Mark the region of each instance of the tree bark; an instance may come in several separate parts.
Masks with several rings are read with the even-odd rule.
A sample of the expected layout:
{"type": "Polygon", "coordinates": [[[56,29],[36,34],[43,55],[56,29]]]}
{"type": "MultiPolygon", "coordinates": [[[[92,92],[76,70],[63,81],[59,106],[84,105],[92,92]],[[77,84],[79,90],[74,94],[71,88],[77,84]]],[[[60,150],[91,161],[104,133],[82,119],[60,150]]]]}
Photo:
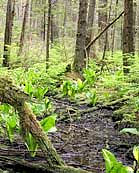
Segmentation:
{"type": "MultiPolygon", "coordinates": [[[[116,29],[116,25],[113,26],[112,37],[112,42],[111,47],[112,55],[113,57],[115,45],[115,35],[116,31],[115,33],[116,29]]],[[[117,14],[118,6],[119,0],[116,0],[115,4],[115,8],[114,15],[116,18],[117,14]]]]}
{"type": "Polygon", "coordinates": [[[124,12],[125,10],[124,16],[123,33],[123,70],[126,75],[127,72],[128,74],[130,70],[131,60],[128,59],[133,57],[131,56],[133,56],[135,51],[134,48],[134,28],[133,24],[134,26],[133,11],[133,0],[124,0],[124,12]]]}
{"type": "MultiPolygon", "coordinates": [[[[89,44],[92,38],[92,32],[94,31],[92,31],[94,20],[95,8],[96,4],[96,0],[90,0],[89,8],[88,15],[88,21],[87,28],[86,41],[86,45],[88,45],[88,42],[89,44]]],[[[90,54],[90,47],[87,51],[87,55],[89,58],[90,54]]]]}
{"type": "Polygon", "coordinates": [[[18,56],[20,56],[21,55],[24,44],[25,37],[25,33],[27,21],[28,16],[29,4],[29,0],[27,0],[26,3],[25,8],[23,21],[22,26],[21,34],[20,38],[19,49],[18,56]]]}
{"type": "Polygon", "coordinates": [[[5,32],[4,39],[4,47],[3,62],[3,67],[9,67],[10,53],[10,49],[12,37],[12,32],[13,24],[15,9],[15,0],[8,0],[7,5],[6,20],[5,32]]]}
{"type": "Polygon", "coordinates": [[[49,60],[49,56],[50,42],[50,38],[51,24],[51,7],[52,3],[51,5],[51,0],[48,0],[48,18],[47,31],[47,36],[46,49],[46,71],[48,69],[49,65],[48,64],[49,60]]]}
{"type": "Polygon", "coordinates": [[[88,0],[80,0],[79,3],[79,13],[78,22],[77,31],[76,40],[75,55],[73,65],[73,71],[78,73],[81,74],[82,74],[82,69],[86,67],[86,57],[85,52],[86,36],[86,31],[87,21],[86,23],[87,14],[88,0]]]}
{"type": "MultiPolygon", "coordinates": [[[[108,4],[107,0],[99,0],[99,7],[98,20],[98,24],[99,32],[103,30],[107,25],[107,2],[108,4]]],[[[104,40],[108,39],[105,37],[108,35],[103,35],[99,40],[100,51],[101,50],[103,50],[104,44],[103,45],[104,41],[104,40]]]]}

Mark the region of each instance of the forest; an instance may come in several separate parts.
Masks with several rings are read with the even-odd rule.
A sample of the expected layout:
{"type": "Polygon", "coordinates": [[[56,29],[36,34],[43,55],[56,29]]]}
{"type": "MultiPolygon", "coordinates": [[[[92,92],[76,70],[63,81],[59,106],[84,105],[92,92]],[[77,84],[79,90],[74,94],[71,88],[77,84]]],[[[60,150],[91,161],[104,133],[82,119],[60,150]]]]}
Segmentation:
{"type": "Polygon", "coordinates": [[[1,0],[0,3],[0,105],[0,173],[111,173],[139,173],[139,0],[1,0]]]}

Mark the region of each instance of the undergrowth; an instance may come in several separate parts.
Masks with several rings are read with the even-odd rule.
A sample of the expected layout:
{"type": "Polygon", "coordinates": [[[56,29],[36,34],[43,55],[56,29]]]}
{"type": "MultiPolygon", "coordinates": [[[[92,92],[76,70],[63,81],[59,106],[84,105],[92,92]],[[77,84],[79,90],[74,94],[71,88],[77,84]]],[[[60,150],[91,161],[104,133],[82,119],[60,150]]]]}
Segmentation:
{"type": "MultiPolygon", "coordinates": [[[[24,58],[18,62],[16,67],[13,65],[20,57],[11,60],[12,67],[10,70],[1,67],[0,72],[1,74],[10,76],[18,86],[32,98],[36,99],[38,101],[35,103],[29,103],[32,108],[33,112],[38,116],[45,115],[50,115],[55,117],[54,108],[48,96],[55,95],[53,96],[64,97],[77,103],[83,101],[90,106],[94,106],[106,104],[110,103],[113,101],[123,98],[128,98],[126,102],[120,107],[115,112],[115,116],[123,115],[123,120],[127,120],[134,121],[139,119],[139,62],[139,57],[135,55],[134,62],[131,67],[130,73],[126,75],[123,74],[122,60],[122,56],[121,52],[116,52],[112,57],[108,51],[105,60],[105,64],[103,68],[102,67],[103,64],[99,63],[99,58],[97,61],[91,60],[87,69],[83,71],[84,81],[78,78],[74,78],[71,72],[70,78],[66,77],[66,66],[70,63],[72,63],[71,59],[67,59],[65,55],[65,49],[62,48],[64,47],[56,45],[51,48],[49,63],[49,68],[46,74],[45,63],[45,59],[44,55],[40,50],[40,55],[38,58],[38,52],[33,50],[28,55],[24,53],[24,58]]],[[[0,122],[5,122],[6,132],[11,142],[13,141],[14,131],[19,131],[19,121],[15,121],[18,117],[16,112],[13,109],[13,108],[7,105],[1,105],[0,108],[1,115],[0,122]]],[[[28,134],[27,144],[27,148],[36,151],[37,146],[36,145],[30,134],[28,134]],[[34,143],[30,143],[31,140],[34,143]]],[[[52,123],[50,126],[54,127],[56,125],[52,119],[52,123]]],[[[13,55],[17,54],[16,53],[16,47],[15,47],[13,55]]],[[[2,126],[1,127],[1,131],[3,131],[2,126]]],[[[33,155],[36,153],[30,153],[33,155]]]]}

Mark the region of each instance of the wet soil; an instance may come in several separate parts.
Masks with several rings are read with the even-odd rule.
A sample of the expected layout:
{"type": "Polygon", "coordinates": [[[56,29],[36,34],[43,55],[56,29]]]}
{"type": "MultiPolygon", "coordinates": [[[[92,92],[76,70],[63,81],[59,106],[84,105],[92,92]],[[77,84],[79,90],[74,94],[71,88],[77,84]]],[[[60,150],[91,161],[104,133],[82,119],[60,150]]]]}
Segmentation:
{"type": "MultiPolygon", "coordinates": [[[[67,164],[75,167],[79,167],[90,171],[92,170],[98,173],[104,172],[104,161],[102,155],[102,148],[108,149],[115,154],[118,160],[122,162],[127,165],[132,165],[133,160],[132,151],[133,146],[139,143],[139,140],[137,136],[126,134],[120,134],[116,127],[116,122],[113,121],[113,111],[110,109],[99,109],[95,111],[87,113],[82,114],[81,117],[75,111],[89,109],[88,105],[84,104],[78,105],[67,100],[51,99],[55,105],[56,111],[59,115],[59,120],[57,123],[57,132],[49,134],[51,140],[58,152],[67,164]]],[[[0,145],[6,143],[7,145],[5,152],[9,151],[9,155],[12,155],[15,151],[18,157],[23,157],[26,159],[30,159],[27,151],[24,145],[19,139],[11,145],[3,139],[0,140],[0,145]]],[[[40,151],[34,160],[39,161],[43,161],[44,159],[40,151]]],[[[5,151],[0,147],[1,152],[5,151]]]]}

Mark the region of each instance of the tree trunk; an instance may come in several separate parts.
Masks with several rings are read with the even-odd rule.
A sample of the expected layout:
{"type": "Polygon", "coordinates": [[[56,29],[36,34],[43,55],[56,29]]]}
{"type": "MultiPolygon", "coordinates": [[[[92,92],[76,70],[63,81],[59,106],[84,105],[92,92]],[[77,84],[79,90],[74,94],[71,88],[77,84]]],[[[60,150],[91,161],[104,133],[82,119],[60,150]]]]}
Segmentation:
{"type": "Polygon", "coordinates": [[[69,1],[65,0],[65,2],[64,6],[65,4],[64,9],[64,13],[63,26],[63,36],[64,38],[66,33],[65,32],[67,21],[67,14],[68,2],[69,1]]]}
{"type": "Polygon", "coordinates": [[[54,43],[54,27],[53,22],[54,16],[55,15],[51,14],[51,39],[50,37],[51,43],[54,43]]]}
{"type": "Polygon", "coordinates": [[[124,12],[125,10],[124,16],[123,33],[123,70],[125,74],[128,73],[129,73],[130,66],[131,64],[129,58],[133,58],[132,57],[134,54],[134,28],[133,24],[134,26],[133,11],[133,0],[124,0],[124,12]]]}
{"type": "Polygon", "coordinates": [[[76,43],[75,51],[75,55],[73,65],[73,71],[78,73],[81,74],[82,74],[83,67],[84,69],[86,65],[85,45],[86,43],[86,31],[87,21],[86,23],[87,14],[88,0],[80,0],[79,3],[79,14],[77,30],[76,43]]]}
{"type": "Polygon", "coordinates": [[[134,49],[137,50],[136,47],[137,33],[137,28],[136,30],[137,26],[136,23],[137,25],[137,2],[134,2],[133,7],[133,16],[134,22],[133,20],[134,24],[133,22],[134,32],[134,49]]]}
{"type": "Polygon", "coordinates": [[[25,33],[27,21],[28,16],[29,4],[29,0],[27,0],[26,3],[25,8],[23,21],[22,26],[21,34],[20,38],[19,49],[18,56],[20,56],[21,55],[24,44],[25,37],[25,33]]]}
{"type": "Polygon", "coordinates": [[[8,0],[7,5],[6,20],[5,32],[4,39],[4,47],[3,62],[3,66],[5,67],[9,67],[10,53],[10,49],[12,37],[12,32],[13,24],[15,9],[15,0],[8,0]]]}
{"type": "MultiPolygon", "coordinates": [[[[112,42],[111,47],[112,55],[113,57],[115,45],[115,35],[116,31],[115,33],[116,29],[116,25],[113,26],[112,35],[112,42]]],[[[117,16],[118,4],[119,0],[116,0],[115,5],[115,9],[114,13],[115,17],[117,16]]]]}
{"type": "MultiPolygon", "coordinates": [[[[139,12],[137,15],[137,51],[139,57],[139,12]]],[[[138,3],[138,5],[139,5],[139,4],[138,3]]]]}
{"type": "MultiPolygon", "coordinates": [[[[99,31],[102,31],[107,25],[107,0],[99,0],[99,8],[98,19],[98,23],[99,31]]],[[[101,50],[103,50],[104,46],[104,40],[108,39],[106,37],[106,35],[103,35],[99,40],[100,51],[101,50]]]]}
{"type": "Polygon", "coordinates": [[[42,0],[41,4],[43,7],[43,13],[41,23],[41,37],[44,43],[45,43],[46,37],[46,0],[42,0]]]}
{"type": "Polygon", "coordinates": [[[48,0],[48,18],[47,31],[47,37],[46,50],[46,70],[47,70],[49,66],[48,67],[49,56],[49,52],[50,42],[50,38],[51,24],[51,0],[48,0]]]}
{"type": "MultiPolygon", "coordinates": [[[[51,142],[46,134],[42,129],[38,121],[37,121],[35,116],[30,108],[27,103],[30,99],[28,95],[26,94],[13,84],[12,80],[4,76],[5,77],[0,77],[0,102],[9,104],[15,108],[18,112],[20,121],[20,123],[22,130],[23,139],[26,139],[24,138],[27,132],[31,133],[32,135],[36,140],[45,157],[47,162],[46,166],[43,165],[43,166],[42,170],[47,172],[54,173],[88,173],[88,172],[83,170],[70,167],[67,166],[57,153],[51,142]]],[[[42,168],[40,163],[39,165],[35,165],[36,169],[42,168]]],[[[23,164],[19,162],[19,159],[15,158],[13,161],[18,162],[22,165],[23,164]]],[[[2,158],[2,160],[5,158],[0,157],[0,161],[2,158]]]]}
{"type": "MultiPolygon", "coordinates": [[[[88,20],[87,29],[86,40],[86,44],[87,46],[90,42],[92,38],[92,31],[94,20],[95,8],[96,4],[96,0],[90,0],[89,8],[88,15],[88,20]]],[[[90,47],[87,51],[87,55],[89,58],[90,52],[90,47]]]]}

